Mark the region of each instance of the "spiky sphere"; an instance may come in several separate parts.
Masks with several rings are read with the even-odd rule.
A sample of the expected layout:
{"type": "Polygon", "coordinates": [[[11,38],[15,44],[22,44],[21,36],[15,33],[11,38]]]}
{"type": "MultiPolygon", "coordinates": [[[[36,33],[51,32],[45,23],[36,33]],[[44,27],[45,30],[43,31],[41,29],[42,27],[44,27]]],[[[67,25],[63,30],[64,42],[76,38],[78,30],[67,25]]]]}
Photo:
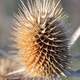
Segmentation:
{"type": "Polygon", "coordinates": [[[61,7],[61,3],[60,5],[61,0],[29,0],[25,0],[27,1],[27,5],[25,5],[21,0],[21,4],[19,8],[19,13],[14,17],[16,18],[14,26],[12,30],[13,39],[16,42],[14,47],[18,49],[18,54],[19,54],[21,58],[21,62],[26,66],[26,71],[31,75],[29,76],[36,77],[46,77],[53,76],[66,75],[63,73],[67,70],[69,61],[68,59],[69,59],[68,45],[67,38],[65,32],[63,28],[64,27],[63,20],[64,15],[62,5],[61,7]]]}

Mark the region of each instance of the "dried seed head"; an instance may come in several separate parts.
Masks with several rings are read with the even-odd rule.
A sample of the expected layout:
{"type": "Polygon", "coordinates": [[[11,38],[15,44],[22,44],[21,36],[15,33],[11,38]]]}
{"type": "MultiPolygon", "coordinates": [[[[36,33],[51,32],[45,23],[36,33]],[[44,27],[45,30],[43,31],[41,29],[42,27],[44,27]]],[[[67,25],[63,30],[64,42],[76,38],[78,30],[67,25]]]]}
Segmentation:
{"type": "Polygon", "coordinates": [[[64,25],[62,19],[64,16],[63,9],[60,4],[61,0],[29,0],[25,0],[27,1],[27,5],[25,5],[21,0],[21,4],[23,4],[19,7],[19,11],[18,15],[15,16],[16,19],[14,25],[15,25],[12,30],[13,39],[12,40],[16,42],[14,46],[14,47],[18,49],[18,53],[21,57],[21,61],[26,67],[26,71],[31,75],[29,76],[36,77],[43,77],[56,76],[65,75],[65,73],[63,73],[67,70],[69,61],[68,43],[66,39],[67,39],[64,29],[63,30],[64,25]]]}
{"type": "Polygon", "coordinates": [[[11,77],[7,75],[8,73],[13,71],[19,68],[19,64],[18,64],[14,61],[8,58],[7,58],[0,56],[0,80],[6,80],[10,78],[11,77]]]}

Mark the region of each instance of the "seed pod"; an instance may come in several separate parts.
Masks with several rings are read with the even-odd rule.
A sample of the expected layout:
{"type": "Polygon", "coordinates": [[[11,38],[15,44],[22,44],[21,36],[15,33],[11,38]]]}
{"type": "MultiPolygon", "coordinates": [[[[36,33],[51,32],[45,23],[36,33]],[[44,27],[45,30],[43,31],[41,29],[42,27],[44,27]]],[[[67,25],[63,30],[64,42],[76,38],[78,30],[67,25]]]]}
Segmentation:
{"type": "Polygon", "coordinates": [[[63,20],[64,14],[63,9],[60,3],[61,3],[61,0],[57,1],[58,0],[26,0],[27,5],[25,4],[21,1],[21,5],[19,7],[19,11],[17,15],[16,15],[14,20],[15,22],[13,27],[12,28],[12,40],[15,41],[14,48],[18,49],[18,52],[16,52],[20,55],[21,59],[21,63],[26,67],[26,72],[28,72],[30,76],[35,77],[49,77],[53,76],[56,77],[61,75],[65,76],[65,73],[63,72],[67,71],[68,67],[69,59],[68,44],[67,37],[63,28],[64,28],[63,20]]]}

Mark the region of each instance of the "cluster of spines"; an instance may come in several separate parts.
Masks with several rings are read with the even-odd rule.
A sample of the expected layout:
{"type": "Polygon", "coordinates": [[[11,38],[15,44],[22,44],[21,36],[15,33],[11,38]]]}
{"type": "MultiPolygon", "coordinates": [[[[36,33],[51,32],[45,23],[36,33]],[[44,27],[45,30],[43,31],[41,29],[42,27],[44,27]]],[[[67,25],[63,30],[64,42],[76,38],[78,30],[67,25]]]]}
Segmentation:
{"type": "Polygon", "coordinates": [[[14,47],[19,49],[18,53],[21,54],[22,59],[23,57],[23,62],[27,67],[28,71],[33,71],[29,73],[32,73],[31,76],[42,76],[42,77],[46,76],[50,76],[55,75],[53,76],[61,75],[65,75],[64,73],[67,69],[69,61],[68,43],[66,34],[65,33],[63,29],[62,29],[64,25],[62,23],[62,17],[64,17],[63,10],[63,9],[60,4],[61,0],[57,1],[53,0],[26,0],[27,2],[27,6],[20,0],[22,5],[22,7],[20,6],[19,10],[19,14],[15,16],[16,20],[17,20],[15,24],[16,27],[15,28],[13,27],[14,30],[12,34],[15,36],[15,37],[12,39],[16,41],[16,46],[14,47]],[[39,71],[39,73],[35,70],[37,69],[32,66],[38,66],[39,70],[43,69],[41,70],[43,71],[39,71]],[[29,58],[30,60],[27,59],[29,58]]]}
{"type": "Polygon", "coordinates": [[[56,75],[58,74],[58,75],[62,73],[64,76],[64,70],[65,72],[66,68],[68,65],[69,59],[68,61],[69,57],[68,48],[68,43],[67,38],[62,28],[60,28],[64,25],[60,25],[60,23],[61,22],[57,21],[56,22],[50,25],[51,24],[48,24],[50,22],[47,22],[47,26],[46,25],[44,29],[41,29],[41,30],[36,37],[37,39],[37,43],[39,44],[42,56],[41,55],[42,59],[43,59],[44,55],[46,57],[44,59],[46,59],[42,61],[44,61],[43,65],[46,64],[46,66],[44,66],[48,68],[48,69],[47,69],[48,74],[51,73],[52,75],[52,73],[56,75]],[[50,68],[50,70],[48,70],[49,68],[50,68]]]}

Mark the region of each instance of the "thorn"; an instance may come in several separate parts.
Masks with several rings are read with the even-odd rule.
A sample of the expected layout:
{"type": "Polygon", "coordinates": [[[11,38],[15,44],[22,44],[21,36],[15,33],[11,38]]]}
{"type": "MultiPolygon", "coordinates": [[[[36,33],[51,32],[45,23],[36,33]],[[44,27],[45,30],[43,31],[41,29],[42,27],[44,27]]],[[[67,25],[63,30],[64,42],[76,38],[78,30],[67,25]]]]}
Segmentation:
{"type": "Polygon", "coordinates": [[[80,36],[80,27],[78,27],[78,28],[74,33],[71,38],[69,44],[70,49],[75,43],[80,36]]]}
{"type": "Polygon", "coordinates": [[[25,71],[25,68],[20,68],[20,69],[13,71],[7,74],[7,76],[9,76],[14,74],[21,73],[25,71]]]}

